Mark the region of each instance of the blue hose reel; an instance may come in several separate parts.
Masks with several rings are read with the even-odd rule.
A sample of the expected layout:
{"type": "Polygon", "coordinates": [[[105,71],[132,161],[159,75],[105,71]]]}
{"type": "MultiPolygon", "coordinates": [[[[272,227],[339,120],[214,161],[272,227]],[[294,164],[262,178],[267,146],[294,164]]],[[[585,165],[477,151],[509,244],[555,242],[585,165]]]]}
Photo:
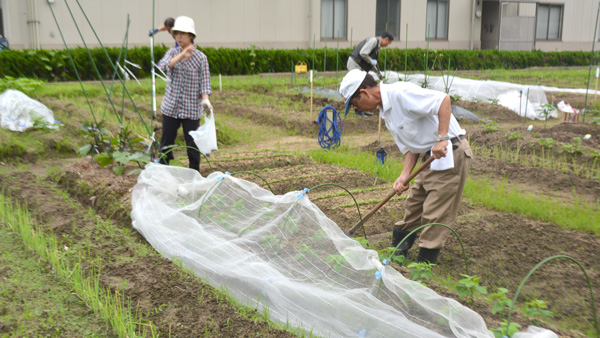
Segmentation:
{"type": "Polygon", "coordinates": [[[341,118],[340,116],[334,107],[330,105],[326,105],[320,112],[318,116],[319,132],[318,137],[319,145],[323,148],[327,149],[334,148],[338,147],[340,144],[340,140],[343,128],[341,118]]]}

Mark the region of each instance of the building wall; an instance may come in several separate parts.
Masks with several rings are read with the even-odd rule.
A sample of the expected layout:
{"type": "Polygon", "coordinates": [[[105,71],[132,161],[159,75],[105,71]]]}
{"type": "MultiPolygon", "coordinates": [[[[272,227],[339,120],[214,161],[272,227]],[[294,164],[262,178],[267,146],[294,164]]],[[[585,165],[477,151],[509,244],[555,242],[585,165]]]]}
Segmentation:
{"type": "MultiPolygon", "coordinates": [[[[128,38],[129,46],[149,46],[148,29],[160,25],[167,16],[187,15],[195,19],[197,35],[196,42],[199,46],[243,48],[253,45],[263,48],[290,48],[333,47],[347,48],[375,34],[377,0],[347,0],[347,31],[345,39],[321,39],[321,0],[156,0],[155,17],[153,25],[151,0],[78,0],[105,46],[121,46],[126,31],[128,14],[131,21],[128,38]]],[[[63,42],[50,10],[50,5],[59,20],[60,27],[69,47],[84,46],[70,13],[65,0],[56,0],[51,6],[47,0],[0,0],[5,18],[5,32],[12,49],[34,48],[36,44],[45,49],[63,48],[63,42]],[[37,8],[37,17],[32,21],[32,9],[37,8]]],[[[429,47],[435,49],[469,49],[490,48],[498,44],[485,39],[482,20],[490,15],[484,11],[483,2],[499,3],[498,0],[449,0],[449,16],[448,39],[429,40],[429,47]],[[483,12],[480,17],[475,16],[476,11],[483,12]]],[[[536,41],[535,48],[543,50],[587,50],[591,48],[598,5],[597,0],[542,0],[546,4],[564,4],[562,41],[536,41]]],[[[426,48],[426,18],[427,0],[400,0],[400,33],[391,48],[426,48]]],[[[76,0],[67,0],[81,32],[89,47],[97,47],[99,43],[82,13],[76,0]]],[[[155,37],[155,44],[173,45],[173,39],[164,31],[155,37]]],[[[525,2],[536,2],[531,0],[521,0],[525,2]]]]}

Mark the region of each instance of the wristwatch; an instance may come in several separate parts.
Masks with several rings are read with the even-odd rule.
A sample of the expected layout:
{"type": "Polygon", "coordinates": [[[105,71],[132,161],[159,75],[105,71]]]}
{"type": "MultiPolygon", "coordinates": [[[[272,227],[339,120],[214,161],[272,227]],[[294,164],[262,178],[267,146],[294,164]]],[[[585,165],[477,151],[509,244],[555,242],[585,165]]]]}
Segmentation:
{"type": "Polygon", "coordinates": [[[438,134],[437,139],[436,137],[437,142],[443,141],[447,141],[451,138],[448,136],[443,136],[438,134]]]}

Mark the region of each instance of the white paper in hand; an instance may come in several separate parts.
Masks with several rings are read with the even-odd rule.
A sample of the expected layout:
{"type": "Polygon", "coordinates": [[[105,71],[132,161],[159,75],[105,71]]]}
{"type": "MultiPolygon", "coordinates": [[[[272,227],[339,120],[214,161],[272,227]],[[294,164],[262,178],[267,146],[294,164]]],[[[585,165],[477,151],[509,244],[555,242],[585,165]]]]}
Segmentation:
{"type": "MultiPolygon", "coordinates": [[[[453,151],[452,147],[452,143],[448,141],[446,156],[439,159],[437,159],[431,162],[430,169],[436,171],[441,171],[454,168],[453,151]]],[[[432,155],[432,151],[430,149],[430,155],[432,155]]]]}
{"type": "Polygon", "coordinates": [[[210,116],[205,116],[205,123],[200,126],[197,130],[188,132],[193,139],[196,145],[201,153],[208,157],[213,150],[218,150],[217,143],[216,127],[215,126],[214,114],[210,114],[210,116]]]}

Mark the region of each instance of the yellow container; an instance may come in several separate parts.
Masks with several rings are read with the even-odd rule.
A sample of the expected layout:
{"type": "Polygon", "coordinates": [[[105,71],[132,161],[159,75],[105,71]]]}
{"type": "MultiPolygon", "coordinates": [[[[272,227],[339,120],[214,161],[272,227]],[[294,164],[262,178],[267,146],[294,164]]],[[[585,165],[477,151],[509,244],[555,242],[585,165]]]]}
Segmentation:
{"type": "Polygon", "coordinates": [[[307,71],[307,66],[305,62],[299,61],[295,66],[295,72],[298,73],[306,73],[307,71]]]}

